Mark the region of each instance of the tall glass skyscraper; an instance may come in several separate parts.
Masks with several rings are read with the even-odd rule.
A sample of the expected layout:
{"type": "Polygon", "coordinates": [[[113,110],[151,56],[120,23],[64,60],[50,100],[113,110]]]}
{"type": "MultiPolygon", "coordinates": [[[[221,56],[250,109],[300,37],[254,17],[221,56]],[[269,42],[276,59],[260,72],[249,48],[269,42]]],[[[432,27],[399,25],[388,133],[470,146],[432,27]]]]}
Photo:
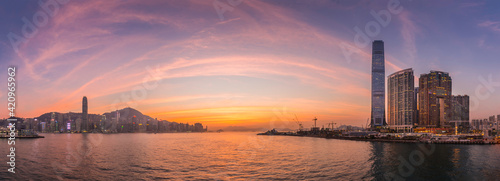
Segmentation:
{"type": "Polygon", "coordinates": [[[87,100],[86,96],[84,96],[82,102],[82,121],[81,125],[82,123],[81,130],[84,131],[89,131],[88,126],[88,107],[87,100]]]}
{"type": "Polygon", "coordinates": [[[402,70],[394,73],[388,76],[388,116],[387,121],[391,128],[398,130],[401,129],[405,130],[406,129],[410,130],[413,126],[414,120],[414,107],[415,103],[414,98],[415,97],[414,90],[415,90],[414,83],[414,76],[413,71],[410,67],[409,69],[402,70]]]}
{"type": "Polygon", "coordinates": [[[372,81],[371,86],[372,84],[371,108],[371,127],[383,126],[385,123],[385,67],[384,46],[384,42],[381,40],[374,40],[372,47],[372,81]]]}

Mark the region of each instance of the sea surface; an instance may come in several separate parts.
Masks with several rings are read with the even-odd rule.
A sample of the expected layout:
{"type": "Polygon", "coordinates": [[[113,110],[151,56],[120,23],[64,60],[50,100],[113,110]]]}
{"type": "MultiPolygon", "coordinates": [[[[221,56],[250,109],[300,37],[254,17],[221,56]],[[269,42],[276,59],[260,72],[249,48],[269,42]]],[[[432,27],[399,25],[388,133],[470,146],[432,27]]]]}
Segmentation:
{"type": "Polygon", "coordinates": [[[150,134],[146,133],[124,134],[43,134],[46,138],[38,139],[18,139],[16,143],[16,174],[8,173],[7,156],[9,147],[6,139],[0,140],[0,149],[2,164],[0,164],[0,180],[163,180],[167,179],[180,180],[393,180],[500,180],[500,145],[440,145],[366,142],[304,137],[278,136],[258,136],[254,133],[172,133],[150,134]]]}

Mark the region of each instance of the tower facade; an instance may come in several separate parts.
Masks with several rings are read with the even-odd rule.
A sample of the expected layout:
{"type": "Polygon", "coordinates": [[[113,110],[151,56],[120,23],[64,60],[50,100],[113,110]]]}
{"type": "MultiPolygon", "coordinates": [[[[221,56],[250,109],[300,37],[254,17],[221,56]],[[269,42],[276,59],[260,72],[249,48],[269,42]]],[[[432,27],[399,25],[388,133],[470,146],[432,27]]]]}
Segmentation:
{"type": "Polygon", "coordinates": [[[413,125],[415,125],[415,126],[419,124],[419,87],[415,87],[414,92],[414,114],[413,125]]]}
{"type": "Polygon", "coordinates": [[[411,129],[413,125],[414,119],[414,97],[415,99],[414,90],[415,90],[414,83],[414,76],[413,71],[410,67],[409,69],[402,70],[394,73],[388,76],[388,117],[387,119],[388,125],[396,129],[405,128],[411,129]]]}
{"type": "Polygon", "coordinates": [[[385,67],[384,46],[384,42],[380,40],[374,40],[372,47],[372,71],[371,94],[372,92],[371,99],[371,124],[372,128],[382,126],[385,124],[385,67]]]}
{"type": "Polygon", "coordinates": [[[82,132],[85,131],[89,131],[88,126],[88,105],[87,98],[88,97],[84,96],[82,102],[82,120],[81,125],[82,123],[81,128],[82,132]]]}
{"type": "Polygon", "coordinates": [[[451,107],[452,79],[447,72],[436,71],[432,71],[428,74],[421,74],[419,81],[419,126],[424,127],[444,127],[448,126],[448,122],[451,118],[451,107]]]}
{"type": "Polygon", "coordinates": [[[452,98],[452,119],[450,120],[454,120],[469,121],[469,96],[467,95],[454,95],[450,98],[452,98]]]}

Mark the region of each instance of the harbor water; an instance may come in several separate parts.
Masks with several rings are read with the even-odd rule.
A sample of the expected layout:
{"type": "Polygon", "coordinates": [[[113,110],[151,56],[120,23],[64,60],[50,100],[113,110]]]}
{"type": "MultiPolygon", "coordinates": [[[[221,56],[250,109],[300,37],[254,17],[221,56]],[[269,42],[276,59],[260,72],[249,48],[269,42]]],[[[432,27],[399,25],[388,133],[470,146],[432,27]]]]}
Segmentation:
{"type": "MultiPolygon", "coordinates": [[[[124,134],[41,134],[46,138],[34,139],[20,139],[16,141],[16,174],[8,173],[7,156],[2,157],[3,162],[0,166],[0,180],[156,180],[172,179],[179,180],[395,180],[399,179],[412,180],[500,180],[500,145],[470,145],[399,143],[389,143],[286,136],[259,136],[254,133],[225,132],[221,133],[172,133],[152,134],[146,133],[124,134]]],[[[0,154],[9,155],[7,139],[0,142],[0,154]]]]}

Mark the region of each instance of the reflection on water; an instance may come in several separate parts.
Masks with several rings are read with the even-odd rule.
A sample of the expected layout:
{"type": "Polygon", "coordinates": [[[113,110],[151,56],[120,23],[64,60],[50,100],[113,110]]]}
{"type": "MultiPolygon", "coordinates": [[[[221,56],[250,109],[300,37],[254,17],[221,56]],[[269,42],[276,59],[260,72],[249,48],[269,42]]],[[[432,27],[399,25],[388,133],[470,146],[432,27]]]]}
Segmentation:
{"type": "Polygon", "coordinates": [[[371,160],[374,160],[372,167],[372,172],[367,176],[372,176],[378,180],[404,179],[421,180],[500,180],[500,145],[439,145],[417,144],[372,143],[372,155],[371,160]],[[431,149],[432,145],[436,149],[431,149]]]}
{"type": "MultiPolygon", "coordinates": [[[[193,180],[201,179],[216,180],[251,179],[272,179],[295,180],[309,179],[324,180],[384,180],[388,179],[437,180],[498,180],[500,175],[500,145],[435,145],[431,150],[429,145],[367,142],[300,137],[270,136],[258,136],[253,133],[176,133],[166,134],[45,134],[45,139],[18,140],[16,150],[16,175],[0,172],[0,179],[17,179],[26,180],[30,178],[48,180],[69,179],[118,180],[133,180],[170,179],[193,180]]],[[[1,153],[8,154],[7,142],[0,144],[1,153]]],[[[0,164],[0,169],[7,170],[7,164],[0,164]]]]}

